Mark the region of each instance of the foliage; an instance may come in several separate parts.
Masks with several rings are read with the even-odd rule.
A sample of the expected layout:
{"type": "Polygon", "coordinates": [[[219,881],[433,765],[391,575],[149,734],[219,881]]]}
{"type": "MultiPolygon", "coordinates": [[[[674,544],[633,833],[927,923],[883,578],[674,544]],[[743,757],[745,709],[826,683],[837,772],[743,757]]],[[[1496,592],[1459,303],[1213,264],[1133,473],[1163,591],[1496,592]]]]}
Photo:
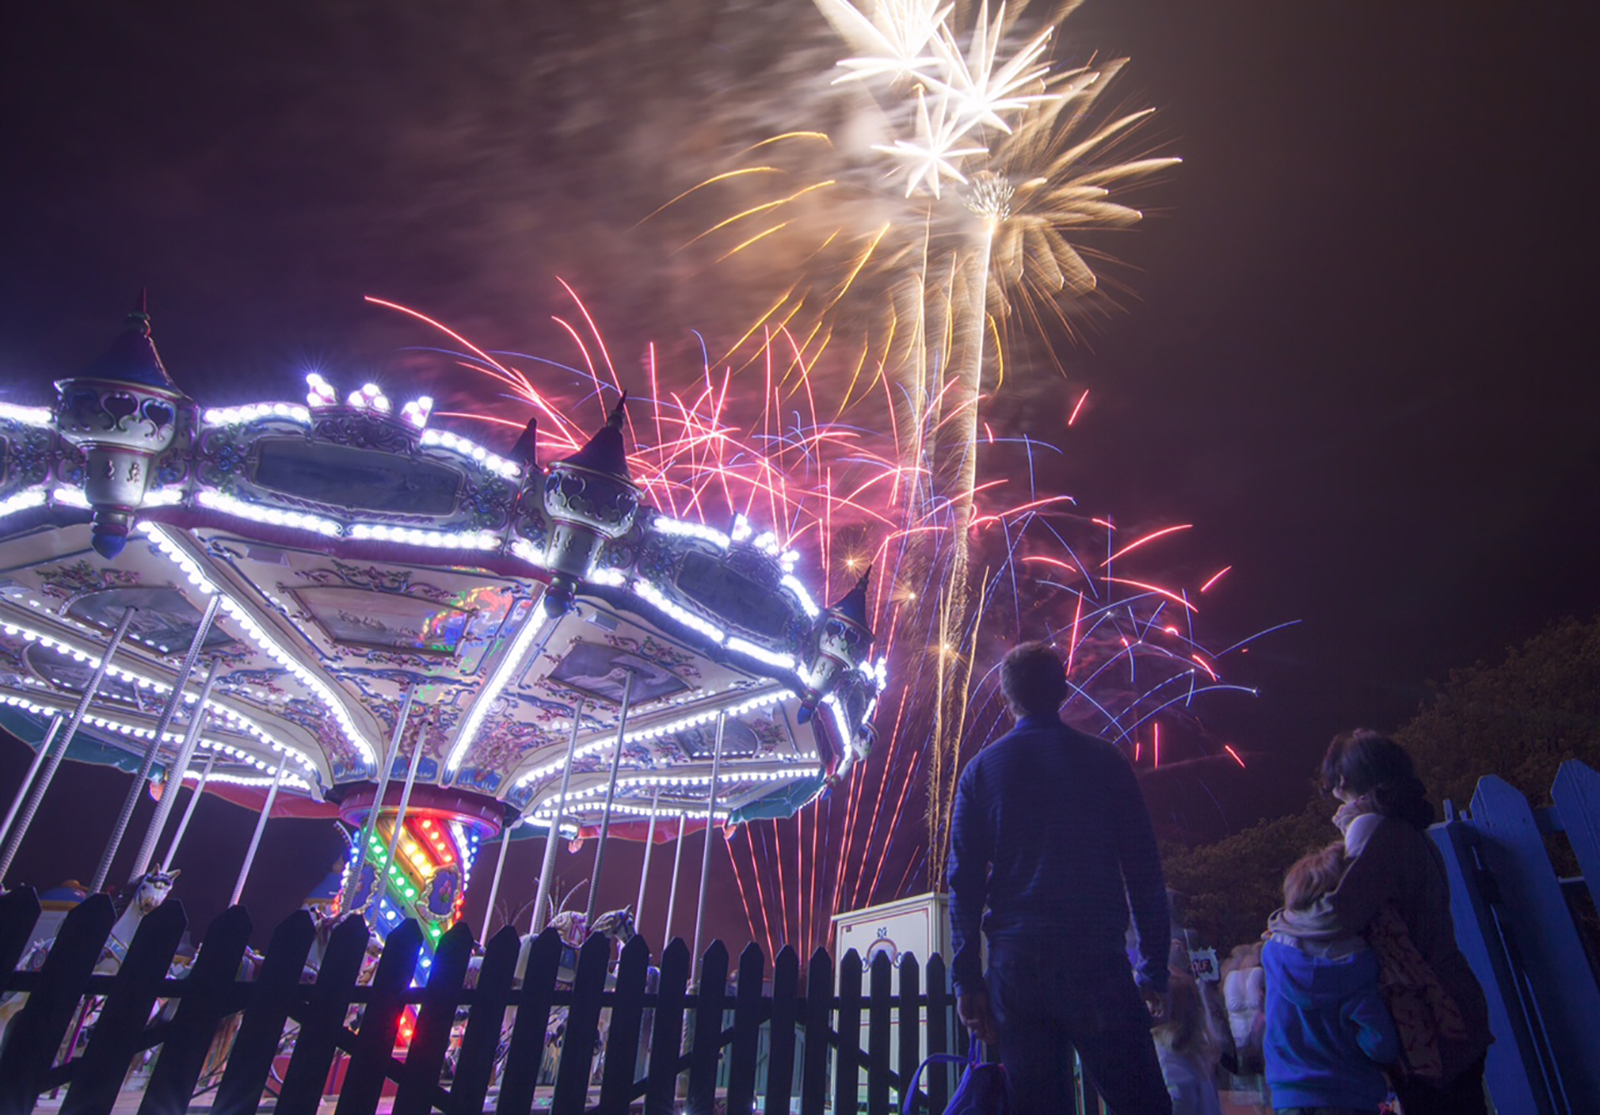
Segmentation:
{"type": "Polygon", "coordinates": [[[1313,794],[1300,812],[1259,823],[1215,842],[1190,849],[1171,849],[1163,859],[1168,886],[1181,893],[1180,921],[1195,932],[1196,941],[1225,953],[1232,946],[1257,940],[1264,929],[1268,915],[1281,904],[1281,882],[1289,866],[1304,854],[1338,837],[1331,823],[1332,803],[1313,794]]]}
{"type": "Polygon", "coordinates": [[[1588,621],[1564,619],[1508,653],[1503,663],[1481,664],[1453,671],[1414,718],[1394,735],[1411,753],[1435,803],[1450,799],[1460,807],[1468,804],[1479,776],[1495,773],[1528,796],[1533,805],[1548,804],[1551,786],[1561,762],[1573,757],[1600,768],[1600,616],[1588,621]]]}

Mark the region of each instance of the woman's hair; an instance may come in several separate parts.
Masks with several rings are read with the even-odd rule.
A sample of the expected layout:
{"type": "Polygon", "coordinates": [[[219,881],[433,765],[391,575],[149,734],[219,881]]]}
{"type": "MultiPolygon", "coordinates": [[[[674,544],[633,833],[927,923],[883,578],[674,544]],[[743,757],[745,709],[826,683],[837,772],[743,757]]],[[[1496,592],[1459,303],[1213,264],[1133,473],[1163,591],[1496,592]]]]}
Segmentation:
{"type": "Polygon", "coordinates": [[[1020,715],[1056,715],[1067,694],[1064,663],[1058,653],[1050,645],[1040,642],[1029,642],[1015,647],[1001,660],[1000,681],[1003,694],[1013,713],[1020,715]]]}
{"type": "Polygon", "coordinates": [[[1324,757],[1320,771],[1322,792],[1328,793],[1341,788],[1351,795],[1368,797],[1380,815],[1405,821],[1421,830],[1434,821],[1434,811],[1408,753],[1391,739],[1369,729],[1356,729],[1335,736],[1324,757]]]}
{"type": "Polygon", "coordinates": [[[1220,1039],[1197,982],[1188,971],[1174,966],[1169,972],[1169,987],[1167,1011],[1162,1021],[1153,1026],[1152,1034],[1156,1041],[1180,1055],[1197,1055],[1208,1062],[1216,1055],[1220,1045],[1220,1039]]]}
{"type": "Polygon", "coordinates": [[[1290,867],[1283,882],[1283,895],[1287,907],[1292,910],[1304,910],[1310,908],[1317,900],[1336,889],[1346,866],[1345,850],[1342,842],[1336,842],[1303,857],[1290,867]]]}

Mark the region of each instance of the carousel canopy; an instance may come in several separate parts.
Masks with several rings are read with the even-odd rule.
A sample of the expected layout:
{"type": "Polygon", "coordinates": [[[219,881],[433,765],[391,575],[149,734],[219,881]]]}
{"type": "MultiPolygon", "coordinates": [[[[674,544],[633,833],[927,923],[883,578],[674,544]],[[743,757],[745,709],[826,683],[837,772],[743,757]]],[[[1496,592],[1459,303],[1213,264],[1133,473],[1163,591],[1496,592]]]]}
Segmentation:
{"type": "Polygon", "coordinates": [[[73,709],[124,616],[132,615],[84,723],[91,758],[145,753],[190,647],[199,646],[181,710],[159,740],[158,764],[170,764],[195,712],[204,675],[216,668],[199,740],[219,785],[265,786],[284,765],[285,800],[328,802],[353,818],[369,809],[382,764],[403,780],[417,750],[417,799],[481,818],[486,833],[515,817],[543,826],[572,748],[568,819],[587,826],[601,810],[616,748],[622,749],[613,810],[617,821],[704,812],[720,736],[718,815],[733,817],[787,815],[845,772],[870,746],[870,714],[885,677],[854,594],[823,608],[773,535],[739,518],[721,527],[673,519],[649,507],[629,477],[620,411],[575,455],[540,468],[526,439],[508,456],[429,424],[426,398],[396,408],[371,384],[344,395],[313,374],[306,400],[205,409],[180,393],[161,366],[140,311],[108,354],[81,376],[59,382],[55,409],[0,405],[0,700],[19,735],[73,709]],[[209,628],[195,643],[213,598],[221,603],[209,628]]]}

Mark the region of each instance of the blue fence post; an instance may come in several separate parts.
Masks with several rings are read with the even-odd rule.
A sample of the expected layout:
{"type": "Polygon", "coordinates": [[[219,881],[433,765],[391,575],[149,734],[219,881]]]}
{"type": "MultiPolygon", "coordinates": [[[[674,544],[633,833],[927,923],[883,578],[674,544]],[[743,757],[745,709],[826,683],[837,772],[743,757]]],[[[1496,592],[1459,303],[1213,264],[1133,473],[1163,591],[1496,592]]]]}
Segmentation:
{"type": "Polygon", "coordinates": [[[1559,769],[1552,790],[1555,808],[1575,854],[1588,891],[1597,908],[1600,909],[1600,774],[1579,760],[1567,760],[1559,769]]]}

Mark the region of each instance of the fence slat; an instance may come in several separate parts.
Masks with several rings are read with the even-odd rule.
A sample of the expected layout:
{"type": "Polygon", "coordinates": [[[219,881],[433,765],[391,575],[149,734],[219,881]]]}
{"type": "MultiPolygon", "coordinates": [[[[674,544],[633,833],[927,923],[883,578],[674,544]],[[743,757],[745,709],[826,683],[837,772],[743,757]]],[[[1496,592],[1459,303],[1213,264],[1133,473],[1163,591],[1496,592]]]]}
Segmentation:
{"type": "Polygon", "coordinates": [[[717,1071],[721,1054],[722,1020],[726,996],[726,980],[728,969],[728,952],[722,942],[714,940],[701,959],[700,980],[694,1000],[694,1023],[687,1092],[688,1111],[711,1113],[713,1109],[717,1071]]]}
{"type": "Polygon", "coordinates": [[[615,992],[605,1046],[605,1055],[597,1115],[627,1115],[633,1096],[644,1005],[644,999],[650,952],[643,938],[636,936],[622,949],[615,980],[615,992]]]}
{"type": "Polygon", "coordinates": [[[887,953],[879,952],[872,961],[869,977],[870,1008],[868,1022],[868,1115],[887,1115],[889,1103],[891,998],[893,970],[891,959],[887,953]]]}
{"type": "MultiPolygon", "coordinates": [[[[927,960],[926,981],[928,1000],[928,1055],[949,1052],[950,1006],[945,962],[941,956],[935,954],[927,960]]],[[[942,1064],[929,1066],[925,1078],[930,1115],[941,1115],[948,1104],[950,1075],[948,1067],[942,1064]]]]}
{"type": "Polygon", "coordinates": [[[0,1056],[0,1110],[9,1114],[30,1112],[69,1027],[75,1016],[85,987],[117,916],[110,899],[104,895],[93,895],[68,912],[40,973],[39,985],[12,1023],[9,1040],[0,1056]]]}
{"type": "Polygon", "coordinates": [[[1600,909],[1600,774],[1581,761],[1573,759],[1562,762],[1552,788],[1553,801],[1578,862],[1579,868],[1593,903],[1600,909]]]}
{"type": "Polygon", "coordinates": [[[807,986],[804,1017],[805,1035],[803,1072],[801,1086],[801,1115],[822,1115],[826,1102],[830,1040],[830,1019],[833,1003],[833,964],[826,951],[819,947],[813,954],[808,965],[807,986]]]}
{"type": "Polygon", "coordinates": [[[335,1115],[369,1115],[376,1110],[388,1070],[393,1062],[393,1051],[405,1005],[402,997],[414,977],[422,947],[422,930],[415,919],[407,918],[388,934],[371,983],[371,997],[365,1008],[351,1051],[349,1067],[341,1088],[335,1115]]]}
{"type": "Polygon", "coordinates": [[[838,998],[837,1045],[835,1068],[835,1111],[855,1112],[859,1105],[859,1088],[861,989],[863,970],[859,955],[854,949],[849,949],[840,962],[838,998]]]}
{"type": "Polygon", "coordinates": [[[552,997],[563,944],[555,929],[548,928],[528,944],[528,956],[520,995],[516,1002],[515,1020],[509,1041],[504,1073],[496,1109],[498,1115],[526,1115],[530,1112],[546,1041],[552,997]]]}
{"type": "Polygon", "coordinates": [[[901,1104],[916,1087],[915,1074],[920,1061],[920,1037],[923,1013],[918,1004],[920,996],[920,967],[915,956],[908,953],[899,958],[898,1048],[897,1072],[901,1104]]]}
{"type": "Polygon", "coordinates": [[[36,893],[32,888],[20,887],[0,896],[0,974],[10,973],[15,969],[28,949],[41,909],[36,893]]]}
{"type": "Polygon", "coordinates": [[[476,936],[466,922],[458,921],[440,940],[427,975],[415,1029],[405,1060],[393,1109],[394,1115],[428,1115],[433,1107],[463,985],[476,936]]]}
{"type": "Polygon", "coordinates": [[[675,1095],[683,1033],[687,983],[691,965],[689,950],[681,938],[674,938],[662,955],[645,1096],[645,1115],[676,1115],[675,1095]]]}
{"type": "Polygon", "coordinates": [[[611,940],[599,934],[592,934],[579,949],[578,963],[563,1037],[551,1107],[558,1111],[580,1111],[585,1104],[599,1035],[598,1026],[603,992],[611,955],[611,940]]]}
{"type": "Polygon", "coordinates": [[[485,1099],[504,1025],[506,1007],[513,1001],[513,978],[520,940],[514,928],[507,925],[489,941],[478,975],[474,1000],[460,1047],[447,1110],[450,1115],[477,1115],[485,1110],[485,1099]]]}
{"type": "Polygon", "coordinates": [[[186,1109],[221,1021],[228,1014],[235,982],[253,924],[244,908],[236,905],[225,910],[209,927],[192,968],[184,982],[184,993],[177,1001],[177,1007],[141,1103],[139,1115],[161,1115],[186,1109]]]}
{"type": "Polygon", "coordinates": [[[309,913],[300,909],[276,926],[255,982],[214,1101],[213,1115],[253,1115],[257,1111],[292,1001],[299,992],[299,982],[315,933],[309,913]]]}
{"type": "Polygon", "coordinates": [[[764,1017],[763,987],[765,970],[765,957],[758,945],[751,941],[741,953],[737,977],[733,1031],[726,1101],[726,1115],[752,1115],[754,1105],[760,1030],[764,1017]]]}
{"type": "Polygon", "coordinates": [[[798,956],[792,946],[785,945],[775,960],[770,1008],[771,1016],[769,1053],[764,1115],[790,1115],[794,1073],[798,988],[798,956]]]}
{"type": "Polygon", "coordinates": [[[188,921],[181,902],[166,901],[140,920],[115,978],[61,1108],[62,1115],[107,1115],[112,1109],[188,921]]]}
{"type": "Polygon", "coordinates": [[[369,929],[362,916],[352,915],[344,919],[332,932],[296,1038],[276,1107],[279,1112],[315,1112],[322,1096],[338,1041],[345,1032],[345,1019],[369,940],[369,929]]]}

